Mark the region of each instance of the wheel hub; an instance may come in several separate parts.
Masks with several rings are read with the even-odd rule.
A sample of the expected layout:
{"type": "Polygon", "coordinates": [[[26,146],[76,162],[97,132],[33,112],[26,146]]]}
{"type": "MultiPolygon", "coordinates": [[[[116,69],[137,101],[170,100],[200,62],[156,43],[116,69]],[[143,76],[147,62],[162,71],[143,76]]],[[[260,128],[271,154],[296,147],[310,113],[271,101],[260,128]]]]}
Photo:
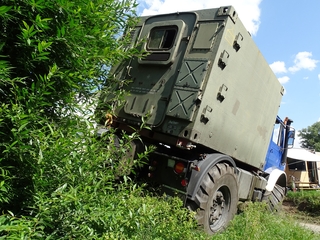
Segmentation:
{"type": "Polygon", "coordinates": [[[224,197],[222,192],[218,191],[217,192],[215,198],[213,198],[212,207],[211,205],[210,212],[211,212],[209,218],[209,224],[212,225],[216,224],[221,218],[222,215],[224,210],[225,202],[224,197]]]}

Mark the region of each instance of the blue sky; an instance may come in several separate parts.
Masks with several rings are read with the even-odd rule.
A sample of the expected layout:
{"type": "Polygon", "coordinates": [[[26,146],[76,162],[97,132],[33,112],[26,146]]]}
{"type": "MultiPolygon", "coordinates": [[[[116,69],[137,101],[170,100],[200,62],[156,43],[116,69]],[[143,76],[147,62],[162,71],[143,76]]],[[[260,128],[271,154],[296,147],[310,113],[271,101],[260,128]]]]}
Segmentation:
{"type": "Polygon", "coordinates": [[[320,8],[320,1],[312,1],[312,4],[304,5],[299,0],[291,0],[289,5],[287,1],[263,0],[259,6],[261,10],[259,31],[253,38],[280,81],[286,89],[286,93],[283,98],[279,111],[279,114],[282,118],[287,116],[293,119],[295,128],[299,130],[311,125],[320,120],[320,53],[320,33],[319,28],[320,16],[318,12],[320,8]]]}
{"type": "Polygon", "coordinates": [[[279,111],[279,117],[284,118],[287,116],[294,121],[293,126],[298,130],[307,127],[320,120],[320,33],[319,28],[320,16],[319,12],[320,6],[320,0],[308,1],[307,5],[297,0],[284,1],[272,0],[138,0],[139,5],[138,10],[139,15],[151,15],[161,13],[192,10],[207,8],[214,8],[229,5],[233,5],[237,11],[240,19],[244,24],[272,69],[286,90],[279,111]]]}

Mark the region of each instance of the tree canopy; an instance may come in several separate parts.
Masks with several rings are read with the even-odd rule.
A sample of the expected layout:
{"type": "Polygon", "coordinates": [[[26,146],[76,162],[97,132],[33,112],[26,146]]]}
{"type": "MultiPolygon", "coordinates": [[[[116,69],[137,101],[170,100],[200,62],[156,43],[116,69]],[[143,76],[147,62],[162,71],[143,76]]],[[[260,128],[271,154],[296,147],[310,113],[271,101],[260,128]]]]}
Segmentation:
{"type": "Polygon", "coordinates": [[[318,153],[320,150],[320,121],[319,121],[306,128],[304,128],[298,132],[298,135],[301,139],[301,146],[302,148],[306,148],[317,151],[318,153]]]}

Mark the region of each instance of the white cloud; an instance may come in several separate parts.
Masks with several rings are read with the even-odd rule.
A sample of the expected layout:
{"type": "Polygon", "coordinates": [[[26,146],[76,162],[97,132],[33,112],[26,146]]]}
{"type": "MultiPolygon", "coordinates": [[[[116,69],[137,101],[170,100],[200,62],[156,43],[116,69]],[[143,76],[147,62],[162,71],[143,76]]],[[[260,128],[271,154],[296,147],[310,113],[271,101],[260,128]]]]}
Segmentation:
{"type": "Polygon", "coordinates": [[[280,73],[286,73],[287,71],[286,66],[285,68],[285,63],[282,61],[277,61],[275,62],[271,64],[270,63],[270,68],[272,69],[275,74],[280,73]]]}
{"type": "Polygon", "coordinates": [[[148,15],[152,15],[161,13],[180,12],[185,11],[202,9],[211,8],[217,8],[223,6],[233,5],[238,13],[239,17],[247,29],[252,35],[256,35],[259,28],[260,22],[260,10],[259,5],[262,0],[214,0],[216,1],[208,0],[151,0],[138,0],[138,2],[141,6],[138,8],[144,8],[141,15],[145,16],[148,15]]]}
{"type": "Polygon", "coordinates": [[[307,80],[309,79],[309,77],[305,77],[302,79],[307,80]]]}
{"type": "Polygon", "coordinates": [[[287,82],[291,79],[287,76],[283,76],[285,77],[278,78],[279,82],[282,84],[288,83],[287,82]]]}
{"type": "Polygon", "coordinates": [[[310,52],[300,52],[295,56],[294,63],[295,65],[289,68],[289,71],[293,73],[294,73],[302,69],[313,70],[316,66],[319,61],[314,59],[312,59],[312,53],[310,52]]]}
{"type": "Polygon", "coordinates": [[[320,81],[320,74],[318,74],[318,78],[320,81]]]}

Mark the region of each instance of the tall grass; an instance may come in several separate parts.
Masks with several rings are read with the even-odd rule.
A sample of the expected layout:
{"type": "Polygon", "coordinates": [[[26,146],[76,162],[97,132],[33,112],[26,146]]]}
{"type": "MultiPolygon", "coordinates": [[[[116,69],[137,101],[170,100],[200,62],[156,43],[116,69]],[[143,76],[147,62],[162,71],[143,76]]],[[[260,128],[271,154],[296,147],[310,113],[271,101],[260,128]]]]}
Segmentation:
{"type": "Polygon", "coordinates": [[[298,240],[316,240],[320,239],[320,235],[318,235],[300,226],[295,220],[280,213],[271,213],[266,210],[266,206],[262,203],[249,203],[246,208],[244,212],[236,216],[229,227],[226,231],[213,237],[212,239],[229,240],[275,240],[298,240]]]}

